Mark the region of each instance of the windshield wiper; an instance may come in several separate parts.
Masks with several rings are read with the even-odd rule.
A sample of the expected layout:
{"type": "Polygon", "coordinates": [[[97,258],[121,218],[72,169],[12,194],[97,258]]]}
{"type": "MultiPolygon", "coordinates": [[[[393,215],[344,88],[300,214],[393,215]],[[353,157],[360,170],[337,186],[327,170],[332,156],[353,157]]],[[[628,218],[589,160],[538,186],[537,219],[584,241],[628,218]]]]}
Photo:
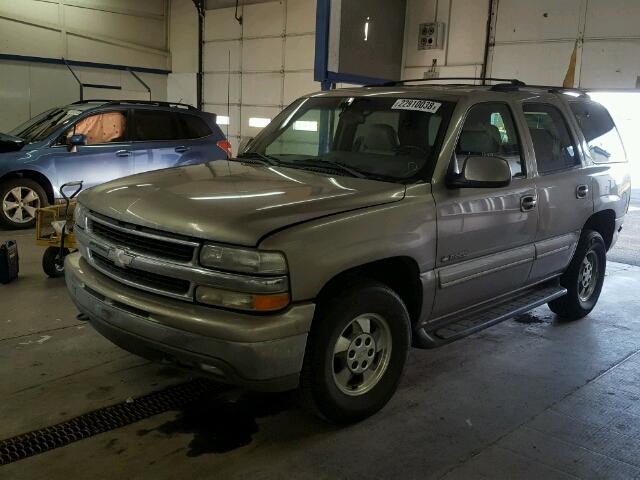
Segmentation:
{"type": "Polygon", "coordinates": [[[310,159],[299,160],[301,161],[292,162],[292,165],[299,165],[299,164],[318,167],[323,168],[323,167],[336,169],[341,170],[350,174],[351,176],[359,178],[367,178],[367,175],[353,168],[338,162],[330,160],[324,160],[316,159],[308,158],[310,159]]]}
{"type": "MultiPolygon", "coordinates": [[[[20,132],[18,136],[26,140],[30,140],[32,138],[36,135],[29,135],[33,132],[39,128],[37,127],[41,127],[43,123],[57,115],[58,115],[64,111],[61,109],[57,109],[47,115],[37,122],[36,122],[25,129],[24,131],[20,132]]],[[[50,125],[54,123],[52,121],[50,125]]]]}
{"type": "Polygon", "coordinates": [[[263,165],[276,166],[282,163],[274,157],[263,154],[256,152],[245,152],[245,153],[238,154],[236,158],[241,159],[247,159],[256,160],[260,161],[263,165]]]}

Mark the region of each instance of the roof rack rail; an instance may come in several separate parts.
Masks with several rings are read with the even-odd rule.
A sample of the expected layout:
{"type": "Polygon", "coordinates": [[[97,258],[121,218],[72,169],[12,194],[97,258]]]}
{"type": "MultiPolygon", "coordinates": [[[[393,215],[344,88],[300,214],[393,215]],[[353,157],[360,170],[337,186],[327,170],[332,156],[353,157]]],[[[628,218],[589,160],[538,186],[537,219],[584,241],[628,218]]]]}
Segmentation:
{"type": "Polygon", "coordinates": [[[174,107],[174,106],[186,108],[190,110],[198,110],[191,105],[186,104],[177,102],[154,101],[144,100],[120,100],[98,99],[87,99],[85,100],[81,100],[71,103],[74,104],[84,104],[94,102],[100,102],[109,105],[139,104],[140,105],[151,105],[167,107],[174,107]]]}
{"type": "Polygon", "coordinates": [[[587,98],[589,97],[586,91],[578,88],[557,86],[539,85],[527,85],[527,87],[541,89],[546,90],[550,93],[563,93],[572,92],[576,94],[580,98],[587,98]]]}
{"type": "Polygon", "coordinates": [[[517,79],[511,79],[487,77],[438,77],[440,78],[424,79],[425,78],[417,79],[410,79],[391,81],[376,85],[366,85],[369,86],[386,86],[386,87],[399,85],[416,82],[436,82],[444,80],[449,81],[449,80],[462,81],[460,80],[469,81],[487,81],[504,82],[511,85],[518,86],[525,86],[525,83],[517,79]]]}

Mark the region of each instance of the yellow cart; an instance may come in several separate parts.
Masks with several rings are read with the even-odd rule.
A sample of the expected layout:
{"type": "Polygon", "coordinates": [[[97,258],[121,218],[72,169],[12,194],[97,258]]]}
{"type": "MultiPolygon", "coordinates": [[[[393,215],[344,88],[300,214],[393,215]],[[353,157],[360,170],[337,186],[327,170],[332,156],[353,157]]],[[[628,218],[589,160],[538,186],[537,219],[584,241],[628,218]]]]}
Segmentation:
{"type": "Polygon", "coordinates": [[[77,203],[74,199],[82,188],[82,182],[70,182],[61,186],[60,191],[65,200],[65,204],[58,204],[38,209],[36,213],[36,244],[46,247],[42,260],[42,266],[45,273],[52,278],[64,276],[64,259],[72,250],[76,250],[76,239],[73,231],[75,207],[77,203]],[[67,188],[76,188],[70,196],[65,193],[67,188]]]}

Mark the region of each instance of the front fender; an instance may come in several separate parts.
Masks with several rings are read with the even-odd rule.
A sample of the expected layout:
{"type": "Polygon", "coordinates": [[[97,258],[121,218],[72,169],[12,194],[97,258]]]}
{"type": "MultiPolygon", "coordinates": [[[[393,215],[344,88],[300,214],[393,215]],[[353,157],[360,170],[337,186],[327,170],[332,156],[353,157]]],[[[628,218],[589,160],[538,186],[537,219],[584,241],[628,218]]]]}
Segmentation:
{"type": "Polygon", "coordinates": [[[398,202],[365,208],[321,218],[293,226],[267,236],[260,244],[260,248],[285,252],[290,272],[292,298],[295,302],[314,299],[325,284],[341,272],[372,262],[393,257],[409,257],[415,260],[422,275],[434,269],[436,254],[436,221],[435,206],[429,184],[408,186],[405,198],[398,202]]]}

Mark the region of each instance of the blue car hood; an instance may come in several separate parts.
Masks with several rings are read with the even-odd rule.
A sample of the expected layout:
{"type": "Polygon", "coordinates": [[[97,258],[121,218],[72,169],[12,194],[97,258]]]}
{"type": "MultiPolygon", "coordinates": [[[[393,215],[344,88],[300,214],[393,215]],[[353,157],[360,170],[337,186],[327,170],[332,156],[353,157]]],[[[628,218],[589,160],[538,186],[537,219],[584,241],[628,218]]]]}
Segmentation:
{"type": "Polygon", "coordinates": [[[24,147],[25,143],[23,139],[8,134],[0,133],[0,153],[12,152],[21,150],[24,147]]]}

